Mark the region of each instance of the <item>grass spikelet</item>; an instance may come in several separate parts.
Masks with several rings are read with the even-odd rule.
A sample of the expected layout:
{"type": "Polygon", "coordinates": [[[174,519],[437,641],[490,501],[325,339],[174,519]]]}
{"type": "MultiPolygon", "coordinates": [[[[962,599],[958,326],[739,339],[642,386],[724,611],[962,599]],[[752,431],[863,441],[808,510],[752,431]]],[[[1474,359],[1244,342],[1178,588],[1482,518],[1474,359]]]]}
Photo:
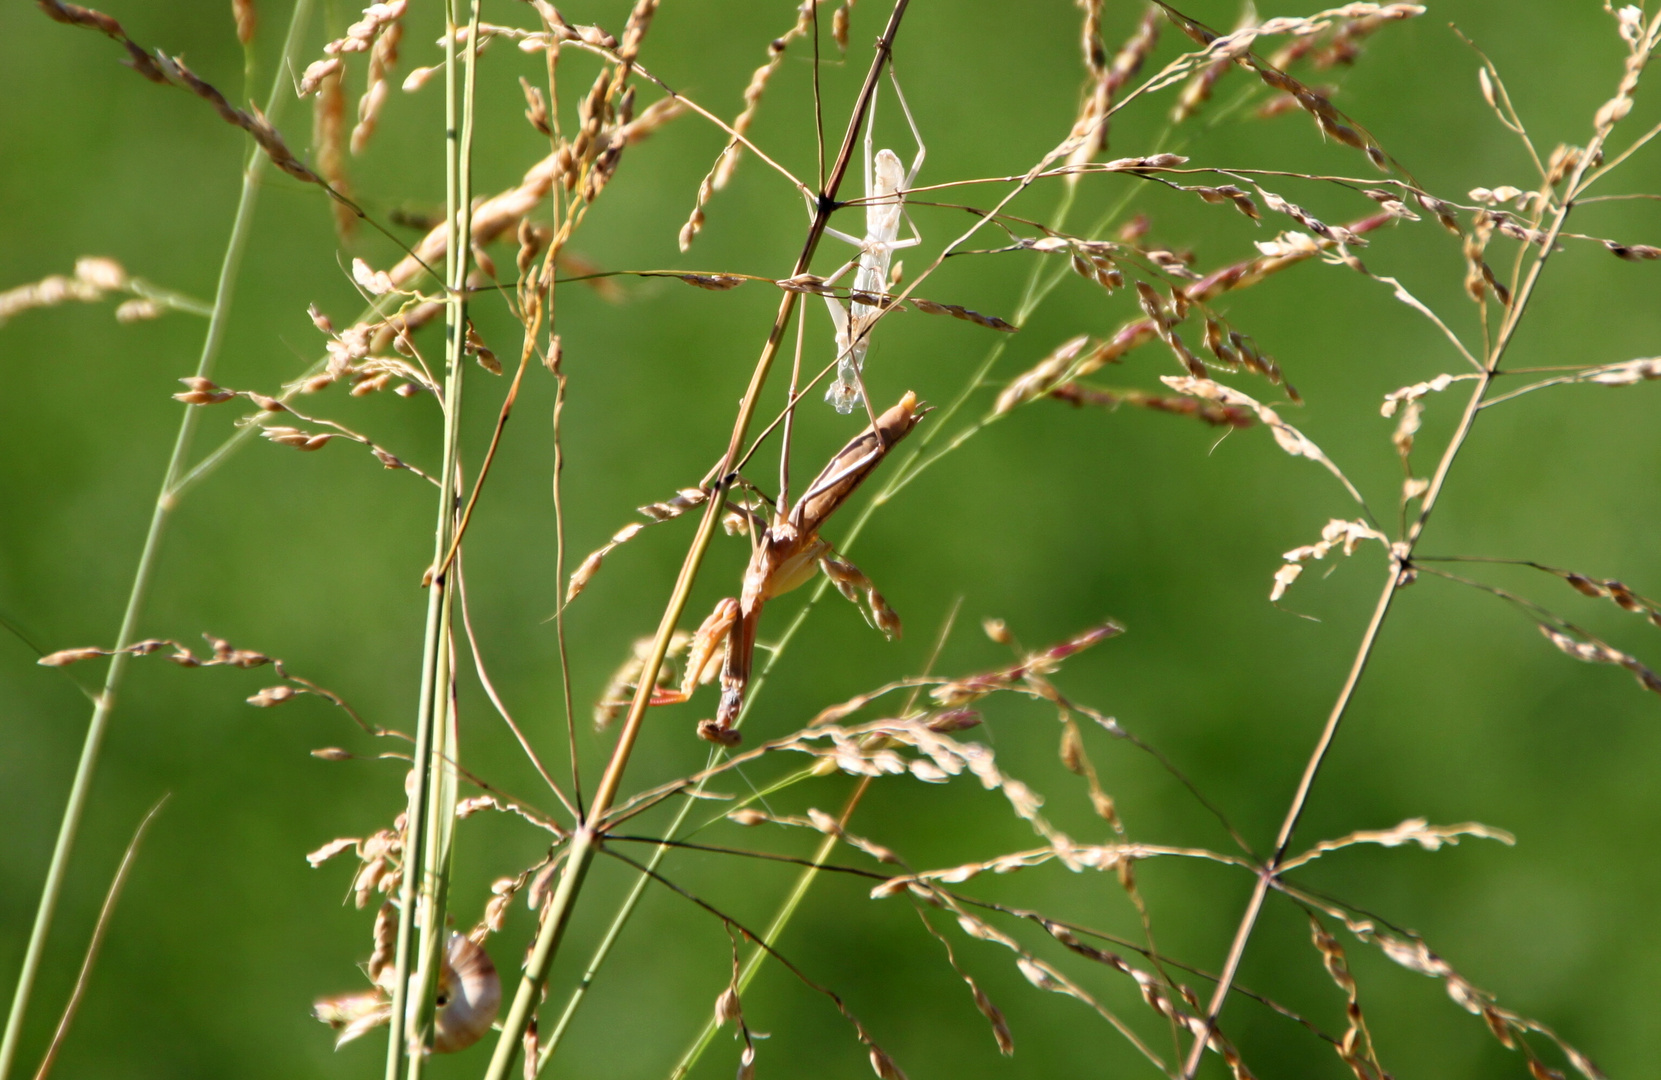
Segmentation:
{"type": "Polygon", "coordinates": [[[1359,492],[1338,467],[1321,449],[1299,431],[1283,420],[1274,409],[1233,388],[1208,379],[1184,376],[1162,376],[1161,380],[1178,392],[1217,402],[1251,409],[1272,432],[1278,445],[1291,456],[1304,457],[1323,465],[1345,488],[1358,503],[1365,503],[1359,492]]]}
{"type": "MultiPolygon", "coordinates": [[[[1198,115],[1205,103],[1211,99],[1217,85],[1235,64],[1233,56],[1225,55],[1204,67],[1190,78],[1179,93],[1177,102],[1170,113],[1173,123],[1181,123],[1198,115]]],[[[1237,24],[1236,31],[1250,31],[1255,25],[1255,11],[1249,7],[1244,9],[1241,23],[1237,24]]]]}
{"type": "Polygon", "coordinates": [[[1374,844],[1392,848],[1414,843],[1426,851],[1436,851],[1445,846],[1457,846],[1461,838],[1467,836],[1494,840],[1513,847],[1517,839],[1509,832],[1476,822],[1468,822],[1447,826],[1432,826],[1424,817],[1414,817],[1386,830],[1361,830],[1335,840],[1321,841],[1308,851],[1282,863],[1283,870],[1289,870],[1312,861],[1327,853],[1360,844],[1374,844]]]}
{"type": "Polygon", "coordinates": [[[281,659],[251,650],[238,649],[225,640],[204,633],[212,651],[210,655],[198,656],[182,643],[166,638],[145,639],[119,648],[82,647],[59,650],[41,657],[37,662],[41,666],[62,668],[94,658],[120,656],[145,657],[171,649],[166,658],[182,668],[229,667],[246,670],[269,666],[285,682],[282,686],[263,689],[248,699],[248,703],[257,707],[269,707],[290,700],[299,693],[319,697],[345,712],[360,728],[372,735],[384,735],[385,729],[369,724],[340,696],[309,680],[292,673],[281,659]]]}
{"type": "Polygon", "coordinates": [[[407,0],[388,0],[371,4],[364,9],[360,19],[349,26],[345,35],[326,44],[324,50],[326,54],[332,56],[347,53],[370,51],[378,35],[386,28],[401,20],[407,9],[407,0]]]}
{"type": "MultiPolygon", "coordinates": [[[[1306,17],[1279,17],[1223,35],[1186,16],[1162,0],[1155,0],[1170,20],[1201,47],[1201,51],[1174,61],[1144,88],[1155,89],[1170,85],[1196,69],[1204,72],[1234,64],[1253,70],[1271,90],[1292,96],[1303,110],[1309,113],[1322,135],[1365,152],[1374,165],[1382,169],[1390,168],[1390,158],[1374,138],[1335,108],[1325,96],[1251,52],[1258,37],[1315,34],[1332,26],[1336,18],[1351,19],[1369,14],[1390,21],[1421,15],[1426,8],[1417,4],[1352,4],[1306,17]]],[[[1209,96],[1210,87],[1202,80],[1194,91],[1194,106],[1209,96]]],[[[1220,69],[1211,82],[1221,75],[1220,69]]]]}
{"type": "MultiPolygon", "coordinates": [[[[957,917],[959,926],[967,936],[1001,945],[1015,953],[1017,969],[1035,988],[1072,997],[1091,1008],[1105,1019],[1157,1068],[1164,1072],[1167,1068],[1160,1057],[1116,1015],[1056,968],[1033,956],[1019,942],[966,911],[946,893],[935,890],[932,895],[943,901],[957,917]]],[[[1157,1012],[1186,1022],[1191,1019],[1187,1014],[1171,1008],[1170,1001],[1154,978],[1136,969],[1118,957],[1081,944],[1071,930],[1036,915],[1036,920],[1053,936],[1081,955],[1088,956],[1133,977],[1144,992],[1144,1000],[1157,1012]]],[[[1229,1046],[1224,1057],[1237,1063],[1239,1057],[1229,1046]]],[[[1217,1046],[1227,1046],[1226,1040],[1219,1039],[1217,1046]]],[[[1036,913],[1021,913],[1032,918],[1036,913]]]]}
{"type": "MultiPolygon", "coordinates": [[[[732,122],[732,128],[739,135],[746,135],[752,125],[769,81],[780,65],[791,41],[807,35],[811,29],[815,4],[802,5],[796,21],[783,35],[770,41],[767,46],[767,60],[754,71],[743,93],[744,108],[732,122]]],[[[732,138],[720,155],[713,170],[711,182],[714,191],[722,190],[730,180],[743,150],[737,138],[732,138]]]]}
{"type": "Polygon", "coordinates": [[[174,291],[162,288],[141,278],[130,276],[118,261],[104,256],[84,256],[77,259],[72,276],[54,275],[0,293],[0,325],[23,311],[58,306],[67,303],[95,303],[103,301],[111,293],[126,294],[133,298],[122,302],[115,310],[117,322],[128,323],[158,317],[171,309],[204,316],[210,312],[209,306],[174,291]]]}
{"type": "Polygon", "coordinates": [[[256,105],[244,110],[234,108],[214,86],[201,79],[185,65],[181,58],[157,53],[156,66],[170,83],[180,86],[210,104],[224,121],[246,131],[267,155],[273,165],[298,181],[327,186],[323,179],[292,153],[281,135],[266,119],[256,105]]]}
{"type": "Polygon", "coordinates": [[[1011,333],[1018,331],[1018,327],[999,317],[986,315],[958,305],[948,304],[912,297],[909,301],[917,310],[927,314],[943,314],[990,329],[1011,333]]]}
{"type": "Polygon", "coordinates": [[[1578,380],[1608,386],[1631,386],[1643,381],[1661,379],[1661,357],[1644,358],[1591,368],[1579,375],[1578,380]]]}
{"type": "Polygon", "coordinates": [[[949,940],[934,927],[923,910],[919,907],[918,914],[929,933],[940,942],[946,953],[948,962],[969,989],[977,1009],[986,1018],[1001,1054],[1005,1056],[1013,1056],[1015,1047],[1012,1033],[1002,1012],[991,1000],[973,977],[958,962],[949,940]]]}
{"type": "Polygon", "coordinates": [[[1496,1039],[1508,1049],[1517,1049],[1522,1036],[1535,1031],[1552,1039],[1586,1080],[1607,1080],[1605,1074],[1588,1058],[1557,1038],[1549,1029],[1497,1004],[1492,996],[1476,987],[1451,967],[1446,960],[1431,951],[1422,940],[1378,932],[1374,939],[1388,958],[1405,968],[1442,981],[1450,998],[1469,1012],[1482,1018],[1496,1039]]]}
{"type": "MultiPolygon", "coordinates": [[[[1059,756],[1065,769],[1086,780],[1092,809],[1119,834],[1123,835],[1123,826],[1118,816],[1115,800],[1103,789],[1094,764],[1085,749],[1081,733],[1069,710],[1061,705],[1060,712],[1063,731],[1059,749],[1059,756]]],[[[1129,886],[1130,882],[1129,871],[1130,861],[1122,864],[1122,882],[1129,886]]],[[[1140,898],[1136,901],[1140,907],[1140,898]]]]}
{"type": "Polygon", "coordinates": [[[638,512],[650,519],[649,523],[632,523],[617,531],[608,542],[587,556],[571,576],[566,591],[565,602],[569,603],[581,592],[599,569],[605,557],[619,546],[631,540],[651,524],[672,520],[707,501],[710,492],[701,488],[685,488],[672,498],[640,507],[638,512]]]}
{"type": "Polygon", "coordinates": [[[395,16],[379,26],[370,51],[366,88],[358,103],[357,120],[350,135],[350,149],[353,156],[363,154],[374,131],[390,90],[389,72],[397,64],[403,31],[402,19],[395,16]]]}
{"type": "Polygon", "coordinates": [[[231,0],[233,18],[237,40],[246,48],[253,44],[258,26],[258,10],[253,0],[231,0]]]}
{"type": "MultiPolygon", "coordinates": [[[[818,0],[811,0],[800,7],[797,20],[785,34],[770,41],[767,47],[767,60],[754,71],[743,93],[744,108],[731,124],[732,135],[709,172],[700,183],[693,210],[679,235],[679,247],[682,252],[687,252],[705,222],[704,207],[715,192],[725,187],[737,166],[742,153],[741,137],[746,135],[753,121],[769,82],[781,63],[791,41],[810,32],[818,0]]],[[[837,15],[845,27],[846,17],[840,10],[837,15]]],[[[845,38],[838,37],[839,45],[846,50],[845,38]]]]}
{"type": "MultiPolygon", "coordinates": [[[[570,148],[561,148],[545,157],[526,170],[519,184],[484,200],[473,211],[470,219],[471,244],[481,248],[514,230],[549,194],[553,187],[572,168],[570,148]]],[[[407,255],[388,272],[391,282],[397,287],[402,288],[414,283],[425,270],[424,265],[435,265],[444,258],[448,244],[446,224],[440,223],[432,228],[413,248],[412,254],[407,255]]]]}
{"type": "MultiPolygon", "coordinates": [[[[320,173],[334,190],[349,197],[351,188],[345,165],[345,94],[342,82],[343,71],[338,65],[314,83],[316,91],[313,120],[313,152],[320,173]]],[[[330,201],[336,234],[341,243],[347,243],[355,231],[357,217],[343,202],[330,201]]]]}
{"type": "Polygon", "coordinates": [[[1347,1028],[1334,1047],[1340,1058],[1355,1074],[1358,1080],[1383,1080],[1385,1073],[1378,1060],[1360,1005],[1356,981],[1350,972],[1345,954],[1340,943],[1328,932],[1312,912],[1310,918],[1312,940],[1332,981],[1345,995],[1347,1028]]]}
{"type": "MultiPolygon", "coordinates": [[[[1149,291],[1146,296],[1139,290],[1141,301],[1162,312],[1160,318],[1146,317],[1128,322],[1082,357],[1070,374],[1049,356],[1034,368],[1016,378],[999,398],[993,413],[998,416],[1045,393],[1065,377],[1074,379],[1088,376],[1107,364],[1119,362],[1125,355],[1144,344],[1161,338],[1161,325],[1173,325],[1164,301],[1149,291]]],[[[1177,299],[1187,305],[1204,305],[1230,291],[1254,286],[1335,246],[1335,242],[1293,233],[1271,242],[1259,242],[1260,257],[1232,263],[1181,286],[1177,299]]],[[[1272,358],[1258,351],[1247,336],[1232,331],[1227,335],[1231,358],[1223,363],[1240,363],[1276,385],[1284,385],[1282,373],[1272,358]]],[[[1395,219],[1387,213],[1354,221],[1343,228],[1356,236],[1380,228],[1395,219]]],[[[1299,399],[1290,385],[1286,389],[1294,401],[1299,399]]],[[[1035,250],[1050,250],[1052,245],[1034,245],[1035,250]]]]}
{"type": "Polygon", "coordinates": [[[832,35],[839,52],[845,54],[849,46],[849,36],[852,12],[858,0],[843,0],[834,13],[832,21],[832,35]]]}
{"type": "Polygon", "coordinates": [[[138,45],[127,35],[120,22],[106,13],[60,0],[37,0],[38,5],[45,14],[56,21],[89,29],[102,33],[121,44],[128,54],[124,63],[150,81],[163,85],[168,84],[169,78],[151,57],[148,50],[138,45]]]}
{"type": "Polygon", "coordinates": [[[1331,550],[1338,549],[1347,557],[1352,555],[1360,543],[1366,540],[1376,540],[1389,547],[1389,539],[1362,520],[1333,519],[1323,528],[1321,540],[1314,544],[1302,546],[1286,552],[1283,556],[1285,563],[1276,573],[1270,596],[1271,603],[1278,603],[1290,586],[1299,578],[1307,561],[1324,559],[1331,550]]]}
{"type": "Polygon", "coordinates": [[[1013,380],[997,399],[993,408],[993,415],[1001,415],[1048,392],[1065,378],[1073,370],[1075,361],[1089,343],[1089,335],[1081,334],[1069,339],[1055,349],[1030,370],[1013,380]]]}
{"type": "Polygon", "coordinates": [[[741,276],[726,274],[708,274],[684,273],[671,275],[692,286],[712,291],[727,291],[742,285],[747,279],[741,276]]]}
{"type": "Polygon", "coordinates": [[[1114,55],[1108,76],[1114,90],[1121,88],[1137,75],[1157,45],[1162,19],[1158,8],[1150,3],[1132,34],[1114,55]]]}
{"type": "Polygon", "coordinates": [[[957,708],[994,692],[1020,687],[1028,687],[1044,696],[1041,690],[1028,684],[1034,679],[1053,673],[1070,656],[1124,632],[1124,627],[1116,622],[1109,621],[1090,628],[1067,640],[1029,654],[1017,664],[990,672],[948,681],[930,691],[930,697],[946,708],[957,708]]]}
{"type": "Polygon", "coordinates": [[[638,56],[659,6],[660,0],[636,0],[626,21],[624,31],[617,52],[623,63],[616,75],[620,83],[629,76],[628,68],[638,56]]]}
{"type": "Polygon", "coordinates": [[[1631,655],[1588,635],[1580,638],[1542,623],[1538,628],[1544,637],[1562,652],[1583,662],[1613,664],[1627,669],[1645,689],[1661,694],[1661,676],[1631,655]]]}
{"type": "Polygon", "coordinates": [[[1661,604],[1639,595],[1622,583],[1614,579],[1593,578],[1573,572],[1541,567],[1559,576],[1577,591],[1588,596],[1609,599],[1624,610],[1645,615],[1652,624],[1661,627],[1661,604]]]}
{"type": "Polygon", "coordinates": [[[1132,389],[1097,389],[1069,381],[1061,383],[1048,391],[1048,397],[1080,407],[1086,406],[1101,407],[1111,410],[1126,405],[1174,415],[1189,416],[1211,426],[1238,429],[1249,428],[1257,423],[1255,413],[1241,406],[1219,404],[1189,397],[1155,395],[1132,389]]]}

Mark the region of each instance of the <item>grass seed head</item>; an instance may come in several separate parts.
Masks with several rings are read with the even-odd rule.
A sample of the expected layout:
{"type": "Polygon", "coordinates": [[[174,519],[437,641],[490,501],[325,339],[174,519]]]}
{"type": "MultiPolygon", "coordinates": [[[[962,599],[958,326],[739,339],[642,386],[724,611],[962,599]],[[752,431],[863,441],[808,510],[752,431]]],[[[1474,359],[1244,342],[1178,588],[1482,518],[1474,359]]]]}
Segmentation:
{"type": "Polygon", "coordinates": [[[148,80],[165,86],[170,80],[148,52],[127,36],[120,22],[106,13],[60,0],[37,0],[38,5],[47,16],[61,23],[79,26],[100,32],[121,44],[127,51],[127,57],[123,62],[148,80]]]}
{"type": "Polygon", "coordinates": [[[231,5],[236,35],[240,44],[246,48],[253,44],[258,24],[258,13],[254,0],[231,0],[231,5]]]}
{"type": "Polygon", "coordinates": [[[384,24],[372,46],[366,88],[358,103],[358,119],[352,130],[349,142],[351,152],[355,157],[364,151],[377,126],[379,115],[390,91],[388,72],[397,63],[403,30],[403,22],[394,20],[384,24]]]}
{"type": "Polygon", "coordinates": [[[714,1010],[714,1021],[718,1028],[735,1021],[741,1021],[743,1015],[739,997],[734,987],[728,986],[718,995],[714,1010]]]}
{"type": "Polygon", "coordinates": [[[343,53],[368,51],[377,35],[386,27],[402,19],[407,9],[407,0],[388,0],[383,3],[372,3],[365,8],[360,19],[349,26],[344,36],[325,45],[324,52],[330,56],[337,56],[343,53]]]}
{"type": "Polygon", "coordinates": [[[42,666],[61,668],[88,659],[108,655],[107,651],[94,647],[85,647],[60,650],[41,657],[36,662],[42,666]]]}
{"type": "Polygon", "coordinates": [[[165,306],[156,301],[144,298],[133,298],[118,305],[114,313],[116,320],[123,324],[154,320],[166,312],[165,306]]]}
{"type": "Polygon", "coordinates": [[[907,1080],[906,1075],[894,1061],[890,1055],[879,1047],[872,1045],[870,1049],[869,1059],[873,1070],[880,1080],[907,1080]]]}
{"type": "Polygon", "coordinates": [[[248,704],[258,707],[268,707],[277,705],[293,699],[298,692],[293,686],[282,684],[263,689],[247,699],[248,704]]]}
{"type": "Polygon", "coordinates": [[[973,709],[957,708],[931,713],[924,725],[931,731],[944,734],[970,729],[982,723],[982,715],[973,709]]]}

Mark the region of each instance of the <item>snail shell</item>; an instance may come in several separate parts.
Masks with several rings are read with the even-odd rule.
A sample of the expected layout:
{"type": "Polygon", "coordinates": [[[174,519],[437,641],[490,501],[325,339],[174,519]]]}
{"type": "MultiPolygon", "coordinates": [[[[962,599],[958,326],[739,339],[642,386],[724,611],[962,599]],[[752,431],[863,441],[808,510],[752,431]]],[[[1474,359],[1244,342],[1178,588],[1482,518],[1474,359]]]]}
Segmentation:
{"type": "MultiPolygon", "coordinates": [[[[449,1053],[463,1050],[477,1042],[492,1026],[500,1004],[501,990],[498,972],[485,950],[467,936],[452,932],[445,951],[439,977],[431,1047],[433,1053],[449,1053]]],[[[389,1021],[391,1013],[389,984],[394,974],[390,964],[379,971],[381,984],[373,991],[320,999],[314,1006],[314,1016],[339,1030],[336,1048],[389,1021]]],[[[416,1003],[410,1002],[413,1025],[416,1003]]]]}
{"type": "Polygon", "coordinates": [[[464,934],[451,933],[439,982],[432,1046],[434,1053],[449,1053],[464,1049],[475,1043],[489,1030],[497,1015],[501,997],[500,980],[495,966],[483,948],[464,934]]]}

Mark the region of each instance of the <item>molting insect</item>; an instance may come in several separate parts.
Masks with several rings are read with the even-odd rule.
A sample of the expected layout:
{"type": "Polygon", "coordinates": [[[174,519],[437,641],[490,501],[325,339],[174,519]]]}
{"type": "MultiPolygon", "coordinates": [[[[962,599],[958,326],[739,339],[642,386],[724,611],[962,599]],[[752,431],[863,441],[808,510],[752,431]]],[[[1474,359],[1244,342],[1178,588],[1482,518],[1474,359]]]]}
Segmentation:
{"type": "Polygon", "coordinates": [[[792,508],[780,504],[773,513],[771,523],[749,508],[737,508],[738,527],[752,536],[752,556],[745,573],[740,597],[722,599],[692,637],[680,688],[655,692],[653,704],[685,702],[699,685],[720,676],[721,696],[716,718],[699,723],[699,736],[722,745],[737,745],[740,737],[734,728],[750,678],[759,616],[766,601],[803,585],[821,568],[847,599],[868,609],[871,622],[891,638],[901,634],[900,619],[864,573],[838,556],[818,532],[829,517],[877,467],[890,449],[909,433],[923,415],[915,394],[908,392],[835,455],[792,508]]]}

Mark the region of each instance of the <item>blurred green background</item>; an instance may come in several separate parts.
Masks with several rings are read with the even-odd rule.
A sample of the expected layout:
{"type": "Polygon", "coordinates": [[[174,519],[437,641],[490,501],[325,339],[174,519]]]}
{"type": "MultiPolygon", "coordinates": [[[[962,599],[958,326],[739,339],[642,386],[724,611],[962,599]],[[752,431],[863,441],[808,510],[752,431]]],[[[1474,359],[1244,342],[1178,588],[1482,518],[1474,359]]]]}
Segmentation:
{"type": "MultiPolygon", "coordinates": [[[[888,645],[834,596],[808,622],[751,712],[751,739],[790,731],[823,705],[923,667],[947,611],[963,604],[938,670],[962,674],[1005,662],[975,623],[999,615],[1031,646],[1113,616],[1130,632],[1068,663],[1059,684],[1164,750],[1257,845],[1266,847],[1351,657],[1383,569],[1377,548],[1308,572],[1280,610],[1265,601],[1279,555],[1354,508],[1322,469],[1281,453],[1261,427],[1226,438],[1184,418],[1038,402],[978,436],[883,507],[851,553],[907,620],[904,641],[888,645]]],[[[1551,1025],[1615,1076],[1649,1075],[1661,1050],[1660,702],[1617,669],[1579,664],[1555,652],[1515,610],[1487,595],[1427,578],[1402,595],[1299,832],[1305,842],[1420,815],[1512,829],[1515,849],[1476,840],[1446,851],[1356,849],[1330,857],[1302,879],[1408,927],[1503,1004],[1551,1025]]],[[[307,867],[306,851],[389,824],[403,797],[395,763],[315,761],[313,747],[381,750],[317,700],[257,712],[242,703],[270,674],[181,670],[156,658],[134,664],[109,737],[18,1067],[33,1069],[71,982],[113,866],[143,810],[171,793],[133,872],[58,1076],[378,1076],[379,1038],[334,1051],[309,1002],[361,986],[371,917],[342,902],[351,870],[307,867]]],[[[433,496],[345,443],[308,456],[256,441],[190,494],[173,521],[140,633],[190,639],[205,631],[277,656],[387,726],[412,728],[433,496]]],[[[0,328],[0,611],[46,650],[111,641],[181,408],[168,397],[193,367],[205,324],[185,314],[119,327],[106,304],[27,312],[0,328]]],[[[236,201],[243,137],[194,99],[123,71],[114,44],[14,2],[0,10],[7,107],[0,109],[0,289],[68,271],[79,254],[105,254],[157,283],[209,298],[236,201]]],[[[564,423],[572,563],[650,502],[697,480],[720,450],[777,298],[762,286],[709,294],[673,282],[620,279],[621,302],[564,286],[558,309],[571,393],[564,423]]],[[[1595,0],[1433,1],[1426,17],[1384,28],[1355,69],[1313,75],[1433,192],[1534,182],[1526,154],[1483,105],[1459,24],[1497,63],[1541,150],[1584,139],[1625,53],[1595,0]]],[[[1661,436],[1655,387],[1551,389],[1482,415],[1421,551],[1538,559],[1660,594],[1661,436]]],[[[1082,1004],[1032,990],[999,948],[943,932],[1011,1021],[1018,1053],[1004,1061],[935,943],[898,900],[869,902],[861,880],[823,879],[780,944],[788,957],[844,998],[913,1077],[1155,1074],[1082,1004]]],[[[897,67],[929,149],[921,183],[1021,172],[1067,133],[1081,80],[1074,4],[915,0],[898,41],[897,67]]],[[[1380,396],[1460,364],[1440,337],[1374,282],[1312,263],[1220,303],[1283,367],[1308,404],[1284,411],[1386,509],[1401,478],[1380,396]]],[[[496,684],[551,761],[561,760],[549,377],[532,370],[467,543],[472,614],[496,684]]],[[[777,176],[748,157],[688,256],[674,242],[721,135],[686,117],[630,153],[571,248],[601,266],[787,273],[804,228],[800,204],[777,176]]],[[[672,894],[650,891],[550,1075],[664,1077],[726,983],[729,943],[719,923],[672,894]]],[[[389,266],[395,249],[367,230],[342,249],[320,194],[277,175],[266,182],[217,378],[271,393],[321,352],[308,302],[346,323],[357,310],[349,259],[389,266]]],[[[9,996],[89,711],[95,664],[52,673],[12,635],[0,641],[0,975],[9,996]]],[[[1657,269],[1576,244],[1553,261],[1509,364],[1610,363],[1657,352],[1657,269]]],[[[1384,1064],[1398,1077],[1516,1077],[1526,1068],[1431,981],[1345,939],[1384,1064]]],[[[592,778],[611,742],[585,715],[632,639],[653,629],[692,526],[661,525],[613,557],[568,618],[583,763],[592,778]]],[[[664,79],[729,117],[767,42],[795,18],[783,0],[666,1],[642,57],[664,79]]],[[[852,827],[930,867],[1031,845],[997,794],[895,780],[876,785],[852,827]]],[[[764,1075],[869,1076],[863,1054],[828,1003],[770,965],[745,1001],[764,1075]]],[[[372,214],[442,207],[441,86],[394,96],[352,182],[372,214]]],[[[914,313],[886,320],[868,362],[874,397],[949,401],[996,341],[989,330],[914,313]]],[[[1219,965],[1250,885],[1244,873],[1154,861],[1138,872],[1162,949],[1202,967],[1219,965]]],[[[1368,174],[1359,154],[1321,142],[1304,116],[1208,122],[1247,86],[1234,72],[1208,114],[1177,133],[1198,163],[1368,174]]],[[[1086,743],[1135,840],[1226,847],[1218,825],[1146,757],[1092,729],[1086,743]]],[[[1077,781],[1056,764],[1053,713],[1014,699],[989,702],[981,733],[1076,839],[1105,839],[1077,781]]],[[[1240,978],[1339,1033],[1343,1009],[1295,908],[1271,901],[1240,978]]],[[[242,63],[227,4],[110,2],[129,30],[241,99],[242,63]]],[[[514,81],[538,62],[498,43],[481,67],[477,190],[500,191],[543,153],[514,81]]],[[[1109,334],[1136,308],[1070,276],[1013,339],[957,426],[984,413],[996,389],[1073,333],[1109,334]]],[[[1458,242],[1429,222],[1383,231],[1363,254],[1475,334],[1458,242]]],[[[1046,867],[968,890],[1136,936],[1136,916],[1113,879],[1046,867]]],[[[489,881],[536,860],[544,842],[516,819],[476,816],[460,828],[453,910],[464,925],[479,917],[489,881]]],[[[1224,1022],[1259,1076],[1348,1076],[1331,1049],[1285,1019],[1237,998],[1224,1022]]],[[[1155,240],[1219,266],[1271,235],[1226,208],[1144,190],[1155,240]]],[[[795,875],[788,866],[681,853],[665,872],[749,924],[764,923],[795,875]]],[[[307,402],[424,466],[439,459],[433,402],[332,393],[307,402]]],[[[1542,574],[1491,566],[1473,574],[1527,594],[1643,658],[1661,659],[1655,628],[1542,574]]],[[[805,176],[813,170],[809,53],[797,43],[775,79],[752,136],[805,176]]],[[[1010,316],[1034,255],[954,258],[922,295],[1010,316]]],[[[704,761],[691,726],[714,707],[706,690],[689,706],[654,711],[625,788],[672,778],[704,761]]],[[[538,799],[536,779],[467,673],[462,688],[466,762],[510,791],[538,799]]],[[[631,877],[602,859],[553,978],[559,1003],[631,877]]],[[[885,9],[856,7],[849,60],[823,69],[826,125],[839,134],[885,9]]],[[[1013,925],[1170,1055],[1169,1037],[1120,976],[1076,964],[1013,925]]],[[[1636,243],[1661,238],[1652,202],[1587,206],[1571,227],[1636,243]]],[[[745,545],[720,539],[698,583],[688,621],[737,588],[745,545]]],[[[816,400],[799,422],[799,478],[854,430],[816,400]]],[[[1147,152],[1163,127],[1169,93],[1116,121],[1110,156],[1147,152]]],[[[476,462],[506,385],[470,372],[467,451],[476,462]]],[[[1288,181],[1278,189],[1332,222],[1370,212],[1353,192],[1288,181]]],[[[434,5],[415,2],[396,80],[439,55],[434,5]]],[[[1155,345],[1097,381],[1156,390],[1171,361],[1155,345]]],[[[1463,400],[1458,388],[1430,401],[1418,460],[1428,469],[1463,400]]],[[[853,783],[841,775],[785,792],[774,809],[839,808],[853,783]]],[[[265,97],[288,7],[262,0],[257,99],[265,97]]],[[[1606,194],[1661,190],[1654,148],[1607,183],[1606,194]]],[[[967,225],[962,211],[916,209],[928,255],[967,225]]],[[[1083,182],[1072,222],[1091,221],[1134,180],[1083,182]]],[[[479,330],[507,358],[519,337],[501,304],[478,303],[479,330]]],[[[803,854],[812,840],[719,827],[705,838],[803,854]]],[[[490,948],[507,975],[533,923],[521,904],[490,948]]],[[[336,2],[307,33],[307,58],[358,14],[336,2]]],[[[626,4],[571,4],[570,18],[620,28],[626,4]]],[[[238,408],[204,415],[198,454],[230,435],[238,408]]],[[[727,1075],[739,1051],[722,1034],[696,1075],[727,1075]]],[[[880,141],[910,153],[891,95],[883,97],[880,141]]],[[[809,359],[830,358],[829,324],[809,303],[809,359]]],[[[1193,0],[1192,15],[1227,27],[1239,14],[1228,0],[1193,0]]],[[[1106,37],[1122,41],[1142,9],[1109,2],[1106,37]]],[[[769,607],[761,638],[777,636],[807,590],[769,607]]],[[[437,1061],[436,1076],[476,1075],[486,1051],[437,1061]]],[[[1013,213],[1048,218],[1059,186],[1019,199],[1013,213]]],[[[567,105],[592,78],[592,63],[568,53],[567,105]]],[[[291,102],[283,128],[303,145],[310,106],[291,102]]],[[[494,2],[485,18],[524,22],[529,9],[494,2]]],[[[1642,99],[1625,137],[1655,121],[1642,99]]],[[[945,196],[988,206],[995,188],[945,196]]]]}

